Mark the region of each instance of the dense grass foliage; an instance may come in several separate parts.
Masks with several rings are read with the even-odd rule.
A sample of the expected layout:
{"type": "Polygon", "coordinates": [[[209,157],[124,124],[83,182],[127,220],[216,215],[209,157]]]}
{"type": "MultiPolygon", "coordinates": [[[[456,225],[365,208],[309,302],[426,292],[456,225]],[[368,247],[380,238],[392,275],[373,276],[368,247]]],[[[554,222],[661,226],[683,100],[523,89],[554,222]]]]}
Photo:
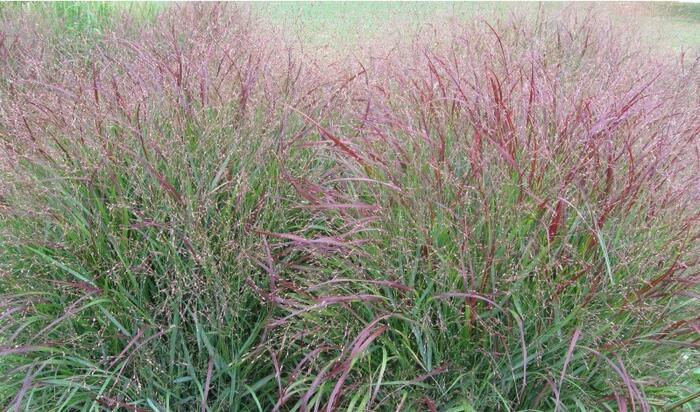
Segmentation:
{"type": "Polygon", "coordinates": [[[700,260],[700,60],[645,49],[592,14],[578,12],[517,14],[503,20],[461,20],[423,30],[411,41],[387,45],[378,53],[329,61],[268,28],[247,10],[232,7],[179,5],[149,12],[146,20],[112,8],[87,23],[65,11],[43,14],[30,7],[3,8],[0,21],[0,405],[9,410],[275,411],[696,410],[700,393],[700,260]],[[61,21],[73,28],[68,36],[55,29],[61,21]]]}

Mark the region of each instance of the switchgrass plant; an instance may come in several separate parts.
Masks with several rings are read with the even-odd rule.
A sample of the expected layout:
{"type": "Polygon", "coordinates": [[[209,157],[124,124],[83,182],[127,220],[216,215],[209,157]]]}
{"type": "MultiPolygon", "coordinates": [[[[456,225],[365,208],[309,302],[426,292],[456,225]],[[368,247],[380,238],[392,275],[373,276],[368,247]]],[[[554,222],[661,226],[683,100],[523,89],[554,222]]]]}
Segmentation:
{"type": "Polygon", "coordinates": [[[88,49],[48,42],[57,35],[39,24],[35,31],[20,30],[33,11],[3,15],[0,138],[3,144],[0,237],[0,403],[9,410],[238,410],[242,411],[379,410],[479,411],[484,410],[693,410],[698,407],[700,326],[698,278],[700,77],[697,60],[644,49],[594,15],[577,11],[515,15],[501,21],[478,19],[444,23],[373,56],[327,61],[268,29],[243,7],[177,5],[159,12],[149,26],[117,17],[88,49]],[[55,44],[38,54],[35,44],[55,44]]]}

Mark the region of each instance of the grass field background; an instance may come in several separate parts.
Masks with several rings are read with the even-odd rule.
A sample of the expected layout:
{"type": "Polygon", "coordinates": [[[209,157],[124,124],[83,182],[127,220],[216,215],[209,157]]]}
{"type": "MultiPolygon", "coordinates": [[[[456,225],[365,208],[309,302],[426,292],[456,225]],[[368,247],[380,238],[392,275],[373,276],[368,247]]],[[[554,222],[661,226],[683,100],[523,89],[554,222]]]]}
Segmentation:
{"type": "Polygon", "coordinates": [[[700,44],[700,4],[686,3],[633,3],[596,4],[591,3],[531,2],[422,2],[393,3],[389,2],[291,2],[256,3],[253,8],[266,18],[305,38],[311,45],[338,48],[357,45],[387,35],[410,38],[421,25],[446,19],[468,19],[478,15],[504,19],[510,13],[523,10],[534,13],[540,6],[549,11],[575,8],[583,10],[595,8],[599,14],[612,16],[613,24],[638,30],[649,44],[671,48],[697,50],[700,44]]]}

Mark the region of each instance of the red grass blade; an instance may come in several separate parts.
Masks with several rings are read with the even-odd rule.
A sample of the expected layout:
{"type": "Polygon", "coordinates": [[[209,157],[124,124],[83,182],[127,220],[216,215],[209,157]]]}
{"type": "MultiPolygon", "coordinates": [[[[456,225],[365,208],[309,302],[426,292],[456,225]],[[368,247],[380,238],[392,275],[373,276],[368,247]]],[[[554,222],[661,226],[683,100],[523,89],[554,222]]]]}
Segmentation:
{"type": "Polygon", "coordinates": [[[560,400],[560,396],[561,390],[565,376],[566,370],[571,359],[577,342],[580,337],[581,331],[578,327],[574,332],[569,345],[560,376],[555,398],[555,412],[558,412],[561,407],[560,400]]]}

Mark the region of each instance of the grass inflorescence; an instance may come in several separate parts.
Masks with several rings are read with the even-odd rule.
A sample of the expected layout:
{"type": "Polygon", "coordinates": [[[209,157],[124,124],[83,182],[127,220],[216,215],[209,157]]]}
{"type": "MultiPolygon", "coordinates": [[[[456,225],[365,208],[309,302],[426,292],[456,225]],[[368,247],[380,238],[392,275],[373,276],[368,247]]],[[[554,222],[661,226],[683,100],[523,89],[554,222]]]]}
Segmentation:
{"type": "Polygon", "coordinates": [[[269,27],[247,8],[218,5],[175,5],[149,12],[147,21],[108,5],[92,5],[95,17],[84,21],[80,9],[57,8],[51,24],[32,6],[0,9],[0,376],[0,405],[9,410],[260,411],[695,410],[700,398],[699,238],[700,234],[700,62],[689,55],[650,51],[590,9],[515,13],[504,19],[458,19],[417,31],[411,40],[374,47],[371,53],[328,59],[269,27]],[[54,27],[62,24],[74,27],[64,38],[54,27]]]}

